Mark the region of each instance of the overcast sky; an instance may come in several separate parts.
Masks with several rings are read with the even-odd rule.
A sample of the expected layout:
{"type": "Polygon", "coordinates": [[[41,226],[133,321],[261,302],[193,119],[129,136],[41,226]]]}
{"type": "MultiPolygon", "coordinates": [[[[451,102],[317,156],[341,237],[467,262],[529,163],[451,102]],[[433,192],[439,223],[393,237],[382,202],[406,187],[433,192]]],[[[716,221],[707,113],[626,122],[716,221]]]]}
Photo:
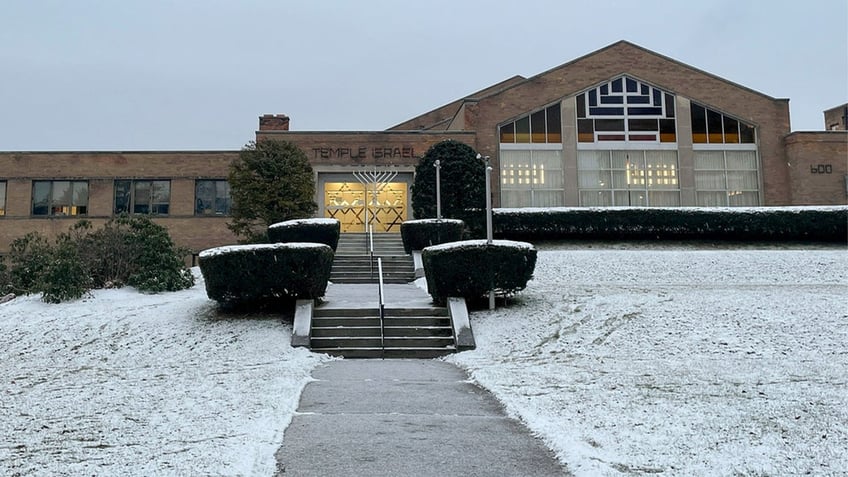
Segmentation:
{"type": "Polygon", "coordinates": [[[262,113],[289,114],[293,130],[382,130],[514,75],[532,76],[623,39],[774,97],[789,98],[793,130],[823,130],[823,110],[848,102],[848,3],[844,0],[594,1],[524,0],[510,2],[447,0],[406,1],[234,0],[2,0],[0,7],[0,150],[236,150],[252,139],[262,113]]]}

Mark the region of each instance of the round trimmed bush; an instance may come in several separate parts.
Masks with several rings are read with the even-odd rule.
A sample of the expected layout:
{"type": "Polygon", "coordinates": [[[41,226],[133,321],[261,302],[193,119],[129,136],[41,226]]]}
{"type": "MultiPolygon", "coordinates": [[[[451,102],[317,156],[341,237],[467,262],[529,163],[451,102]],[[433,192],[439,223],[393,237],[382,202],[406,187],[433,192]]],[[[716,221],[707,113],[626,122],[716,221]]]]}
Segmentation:
{"type": "Polygon", "coordinates": [[[429,292],[436,304],[443,304],[448,297],[462,297],[472,301],[485,296],[491,290],[512,294],[525,288],[534,271],[538,252],[530,243],[498,240],[489,245],[485,240],[471,240],[427,247],[421,252],[429,292]]]}
{"type": "Polygon", "coordinates": [[[313,299],[321,297],[325,294],[333,259],[333,251],[328,245],[315,243],[277,243],[271,244],[237,245],[204,250],[199,256],[199,266],[205,281],[207,296],[227,307],[261,305],[278,301],[284,302],[296,299],[313,299]]]}
{"type": "Polygon", "coordinates": [[[268,229],[268,236],[271,243],[308,242],[325,244],[329,246],[335,251],[338,244],[340,233],[340,223],[337,219],[327,218],[314,218],[310,219],[298,219],[272,224],[268,229]]]}
{"type": "Polygon", "coordinates": [[[422,250],[429,246],[452,242],[461,241],[464,227],[464,221],[457,219],[420,219],[404,221],[401,225],[401,232],[404,248],[407,254],[415,250],[422,250]]]}

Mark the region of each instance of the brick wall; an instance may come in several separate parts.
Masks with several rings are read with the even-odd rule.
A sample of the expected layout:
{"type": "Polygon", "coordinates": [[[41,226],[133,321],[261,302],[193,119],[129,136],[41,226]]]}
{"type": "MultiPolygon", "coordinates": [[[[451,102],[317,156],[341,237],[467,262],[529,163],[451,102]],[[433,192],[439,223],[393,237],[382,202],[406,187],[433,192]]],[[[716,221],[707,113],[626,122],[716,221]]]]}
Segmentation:
{"type": "Polygon", "coordinates": [[[848,193],[846,193],[846,178],[848,178],[848,131],[829,131],[825,132],[796,132],[787,136],[785,140],[790,172],[792,205],[821,205],[848,204],[848,193]]]}

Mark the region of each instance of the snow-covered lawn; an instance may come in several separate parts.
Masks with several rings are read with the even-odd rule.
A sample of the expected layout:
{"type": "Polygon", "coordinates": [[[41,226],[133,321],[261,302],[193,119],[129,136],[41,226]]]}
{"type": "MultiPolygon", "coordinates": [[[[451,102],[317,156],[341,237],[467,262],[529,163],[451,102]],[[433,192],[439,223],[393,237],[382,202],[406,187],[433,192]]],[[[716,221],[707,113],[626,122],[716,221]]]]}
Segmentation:
{"type": "MultiPolygon", "coordinates": [[[[848,466],[848,250],[832,248],[704,250],[632,245],[614,247],[541,249],[534,279],[512,307],[471,314],[479,349],[447,358],[469,370],[474,380],[494,392],[510,411],[546,440],[569,469],[577,475],[775,475],[847,475],[848,466]]],[[[31,295],[0,305],[0,475],[272,475],[275,467],[274,456],[312,370],[327,357],[290,347],[290,328],[274,318],[249,318],[221,315],[206,297],[201,278],[190,291],[146,296],[131,290],[102,290],[83,300],[51,306],[31,295]]]]}
{"type": "Polygon", "coordinates": [[[22,297],[0,306],[0,475],[95,475],[99,476],[152,475],[271,475],[275,468],[274,456],[312,369],[327,357],[290,347],[290,327],[273,318],[252,319],[221,315],[206,297],[201,277],[191,290],[147,296],[131,290],[98,290],[91,297],[63,305],[44,304],[36,296],[22,297]]]}
{"type": "Polygon", "coordinates": [[[578,476],[613,475],[848,475],[848,252],[841,248],[709,250],[605,246],[600,249],[541,249],[534,279],[519,297],[520,306],[472,313],[472,324],[479,349],[446,358],[468,369],[474,380],[497,395],[511,414],[520,418],[552,447],[564,464],[578,476]]]}

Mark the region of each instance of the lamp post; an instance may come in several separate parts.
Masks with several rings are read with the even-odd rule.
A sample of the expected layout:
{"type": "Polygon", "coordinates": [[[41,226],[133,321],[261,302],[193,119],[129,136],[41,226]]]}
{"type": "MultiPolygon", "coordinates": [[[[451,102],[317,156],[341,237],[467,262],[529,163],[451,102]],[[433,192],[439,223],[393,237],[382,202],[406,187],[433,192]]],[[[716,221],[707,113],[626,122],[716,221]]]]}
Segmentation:
{"type": "Polygon", "coordinates": [[[436,201],[437,215],[437,219],[441,219],[441,209],[440,186],[440,160],[436,159],[434,165],[436,169],[436,201]]]}
{"type": "MultiPolygon", "coordinates": [[[[483,160],[485,165],[486,216],[487,244],[491,245],[493,241],[492,214],[491,183],[491,171],[493,170],[490,164],[490,156],[483,156],[478,153],[477,158],[483,160]]],[[[495,298],[494,289],[492,288],[489,292],[489,309],[492,310],[495,308],[495,298]]]]}

